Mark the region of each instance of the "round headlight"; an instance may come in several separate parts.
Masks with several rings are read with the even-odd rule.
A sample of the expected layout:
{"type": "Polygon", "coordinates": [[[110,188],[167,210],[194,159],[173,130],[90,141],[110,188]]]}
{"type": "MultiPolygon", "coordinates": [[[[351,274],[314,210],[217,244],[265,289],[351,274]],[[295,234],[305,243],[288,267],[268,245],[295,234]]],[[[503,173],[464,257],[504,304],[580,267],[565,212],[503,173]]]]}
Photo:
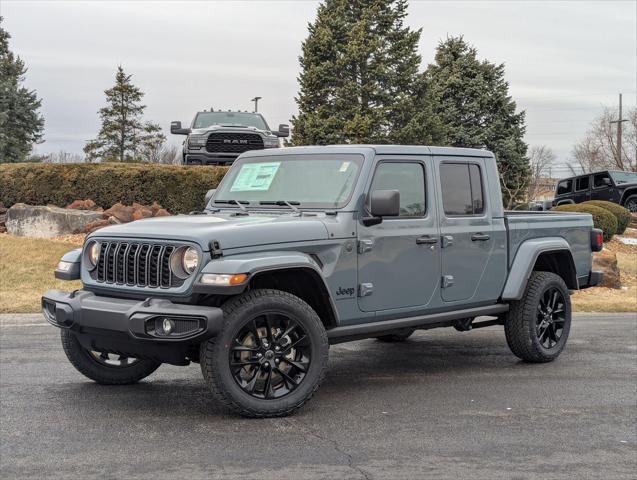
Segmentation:
{"type": "Polygon", "coordinates": [[[189,274],[189,275],[193,273],[198,267],[199,259],[198,253],[196,249],[192,247],[190,247],[183,251],[182,258],[182,266],[185,272],[189,274]]]}
{"type": "Polygon", "coordinates": [[[91,242],[87,248],[87,257],[90,269],[94,268],[97,264],[99,259],[100,247],[97,242],[91,242]]]}

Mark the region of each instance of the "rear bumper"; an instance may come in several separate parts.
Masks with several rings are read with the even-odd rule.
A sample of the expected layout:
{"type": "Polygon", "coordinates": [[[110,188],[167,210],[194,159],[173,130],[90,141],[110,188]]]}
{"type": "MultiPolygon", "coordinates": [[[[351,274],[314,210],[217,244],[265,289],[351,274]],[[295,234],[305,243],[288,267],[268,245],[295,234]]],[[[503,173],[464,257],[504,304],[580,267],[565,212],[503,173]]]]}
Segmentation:
{"type": "Polygon", "coordinates": [[[221,329],[223,321],[223,312],[219,308],[177,304],[163,299],[150,299],[143,301],[98,296],[91,292],[81,290],[70,293],[52,290],[45,293],[42,299],[42,309],[45,319],[54,326],[73,331],[83,346],[94,350],[125,354],[132,357],[149,358],[166,363],[181,364],[187,363],[188,353],[201,342],[217,334],[221,329]],[[169,320],[173,330],[166,334],[162,327],[165,319],[169,320]]]}
{"type": "Polygon", "coordinates": [[[590,271],[588,277],[580,278],[579,281],[579,288],[582,289],[593,287],[600,284],[602,280],[603,276],[603,272],[599,271],[590,271]]]}

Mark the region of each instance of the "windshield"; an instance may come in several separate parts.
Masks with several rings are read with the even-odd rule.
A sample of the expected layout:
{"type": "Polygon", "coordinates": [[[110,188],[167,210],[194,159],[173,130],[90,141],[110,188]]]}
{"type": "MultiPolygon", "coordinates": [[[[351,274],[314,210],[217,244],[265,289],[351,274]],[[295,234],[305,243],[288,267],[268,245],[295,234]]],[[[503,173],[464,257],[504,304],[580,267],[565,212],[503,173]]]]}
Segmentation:
{"type": "Polygon", "coordinates": [[[215,194],[215,203],[241,202],[249,207],[259,206],[261,202],[271,205],[275,202],[289,202],[301,207],[318,208],[339,208],[345,205],[349,199],[358,176],[363,159],[361,155],[344,154],[346,155],[292,155],[265,157],[245,160],[235,164],[225,176],[215,194]]]}
{"type": "Polygon", "coordinates": [[[617,185],[625,183],[637,183],[637,172],[610,171],[610,174],[617,185]]]}
{"type": "Polygon", "coordinates": [[[248,126],[255,127],[261,130],[268,130],[269,128],[263,119],[259,114],[238,112],[201,112],[196,115],[193,127],[194,129],[205,128],[215,125],[224,126],[248,126]]]}

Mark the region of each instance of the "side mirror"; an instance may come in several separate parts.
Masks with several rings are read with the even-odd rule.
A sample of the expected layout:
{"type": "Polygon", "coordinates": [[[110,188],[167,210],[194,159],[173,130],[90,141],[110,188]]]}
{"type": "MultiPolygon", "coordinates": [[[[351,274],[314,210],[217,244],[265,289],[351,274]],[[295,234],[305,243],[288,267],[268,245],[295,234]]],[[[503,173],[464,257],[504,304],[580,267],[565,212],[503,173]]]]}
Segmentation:
{"type": "Polygon", "coordinates": [[[191,130],[192,129],[186,128],[182,128],[181,122],[179,121],[173,121],[172,123],[171,121],[171,126],[170,130],[171,134],[182,135],[186,135],[190,134],[191,130]]]}
{"type": "Polygon", "coordinates": [[[210,191],[209,189],[205,196],[205,205],[206,207],[214,195],[216,191],[216,189],[211,189],[210,191]]]}
{"type": "Polygon", "coordinates": [[[289,135],[289,125],[285,124],[280,124],[277,132],[274,132],[277,137],[288,137],[289,135]]]}
{"type": "Polygon", "coordinates": [[[400,216],[400,194],[398,190],[373,190],[370,195],[368,208],[371,216],[362,219],[364,225],[369,226],[381,223],[383,217],[396,216],[400,216]]]}
{"type": "Polygon", "coordinates": [[[603,184],[607,186],[612,186],[611,178],[605,177],[603,179],[603,184]]]}

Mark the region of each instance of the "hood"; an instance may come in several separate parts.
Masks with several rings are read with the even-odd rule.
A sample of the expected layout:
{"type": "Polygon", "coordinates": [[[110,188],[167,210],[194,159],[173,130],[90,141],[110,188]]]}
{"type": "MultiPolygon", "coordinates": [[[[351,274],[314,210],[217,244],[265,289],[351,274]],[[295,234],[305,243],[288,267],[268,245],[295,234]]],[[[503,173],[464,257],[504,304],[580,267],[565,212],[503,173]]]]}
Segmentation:
{"type": "Polygon", "coordinates": [[[623,190],[629,187],[633,187],[637,186],[637,182],[627,182],[625,183],[618,183],[616,184],[617,188],[623,190]]]}
{"type": "Polygon", "coordinates": [[[191,132],[191,134],[201,135],[209,133],[218,131],[238,133],[256,133],[264,135],[268,135],[271,133],[269,131],[261,130],[255,127],[251,126],[231,126],[214,125],[205,128],[193,129],[191,132]]]}
{"type": "Polygon", "coordinates": [[[150,218],[104,228],[97,231],[90,237],[105,237],[175,240],[187,241],[199,244],[204,251],[210,250],[209,244],[211,240],[218,240],[223,250],[227,249],[290,242],[324,240],[328,238],[328,231],[320,217],[302,217],[287,215],[269,215],[252,213],[248,216],[235,216],[227,214],[182,215],[150,218]]]}

